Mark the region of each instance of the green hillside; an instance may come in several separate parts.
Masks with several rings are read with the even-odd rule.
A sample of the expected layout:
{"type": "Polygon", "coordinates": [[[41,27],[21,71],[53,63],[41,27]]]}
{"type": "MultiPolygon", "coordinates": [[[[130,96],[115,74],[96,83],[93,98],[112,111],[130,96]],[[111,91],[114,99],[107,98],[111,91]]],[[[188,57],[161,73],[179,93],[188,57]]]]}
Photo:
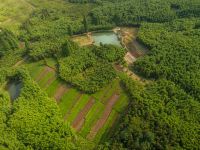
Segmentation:
{"type": "Polygon", "coordinates": [[[200,0],[194,0],[60,0],[0,0],[0,150],[104,150],[195,150],[200,149],[200,65],[200,0]]]}

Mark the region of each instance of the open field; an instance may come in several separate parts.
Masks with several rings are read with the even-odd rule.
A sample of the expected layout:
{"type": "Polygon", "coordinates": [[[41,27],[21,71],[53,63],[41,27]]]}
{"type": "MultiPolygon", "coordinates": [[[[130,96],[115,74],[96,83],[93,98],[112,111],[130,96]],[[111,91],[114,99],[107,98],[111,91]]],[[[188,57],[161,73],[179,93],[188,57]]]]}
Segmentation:
{"type": "MultiPolygon", "coordinates": [[[[35,63],[27,63],[26,65],[28,68],[32,77],[37,81],[41,88],[45,90],[50,97],[54,98],[60,108],[62,116],[65,121],[69,122],[76,132],[82,136],[96,143],[102,142],[101,141],[102,136],[107,136],[112,127],[115,123],[115,121],[120,115],[128,105],[128,98],[126,94],[122,90],[119,83],[119,79],[115,79],[114,81],[98,92],[93,94],[87,94],[83,93],[68,85],[56,77],[55,71],[51,68],[45,65],[43,61],[35,63]]],[[[54,66],[53,60],[46,60],[53,66],[54,66]]]]}
{"type": "Polygon", "coordinates": [[[26,0],[0,0],[0,27],[5,27],[10,29],[14,32],[16,32],[19,27],[23,21],[25,21],[34,9],[34,7],[26,0]]]}

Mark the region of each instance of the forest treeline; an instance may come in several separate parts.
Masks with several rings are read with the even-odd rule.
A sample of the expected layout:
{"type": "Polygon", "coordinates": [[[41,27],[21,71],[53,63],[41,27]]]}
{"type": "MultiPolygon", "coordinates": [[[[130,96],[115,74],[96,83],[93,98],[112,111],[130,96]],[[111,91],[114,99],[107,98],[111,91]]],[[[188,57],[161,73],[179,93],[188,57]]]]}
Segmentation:
{"type": "Polygon", "coordinates": [[[18,40],[17,37],[10,31],[9,31],[5,29],[1,29],[0,27],[0,58],[5,55],[8,51],[14,50],[18,48],[18,42],[17,44],[18,40]]]}
{"type": "Polygon", "coordinates": [[[124,116],[121,120],[121,122],[112,138],[112,142],[111,146],[101,146],[111,149],[140,149],[144,150],[149,149],[198,149],[200,144],[198,139],[200,138],[199,132],[200,126],[200,121],[199,117],[200,113],[200,103],[190,96],[172,82],[165,80],[159,80],[155,82],[144,87],[135,81],[130,78],[122,77],[122,84],[124,88],[130,96],[130,102],[129,107],[124,116]]]}
{"type": "Polygon", "coordinates": [[[173,19],[189,17],[200,17],[200,1],[198,0],[184,1],[186,0],[164,0],[166,1],[160,0],[128,0],[124,1],[120,1],[115,3],[106,4],[100,7],[98,7],[92,10],[89,15],[93,24],[100,25],[110,24],[121,25],[138,25],[142,22],[144,21],[151,22],[165,22],[173,20],[173,19]]]}
{"type": "Polygon", "coordinates": [[[183,19],[177,20],[169,23],[159,24],[151,23],[153,24],[143,24],[140,30],[138,39],[150,48],[150,55],[146,56],[138,61],[134,64],[133,69],[142,75],[148,78],[157,79],[164,78],[170,80],[174,82],[185,90],[189,94],[195,98],[200,101],[200,56],[200,30],[199,26],[200,20],[196,19],[183,19]]]}
{"type": "Polygon", "coordinates": [[[85,149],[90,149],[89,145],[92,146],[85,140],[77,136],[71,129],[69,124],[65,124],[61,116],[60,111],[57,105],[53,99],[49,98],[45,92],[43,92],[35,81],[33,81],[28,72],[25,68],[19,68],[21,69],[13,70],[10,72],[8,77],[12,80],[16,81],[17,80],[21,82],[23,86],[20,92],[20,96],[11,104],[9,94],[1,90],[0,91],[0,149],[4,150],[19,149],[23,150],[32,149],[79,149],[85,147],[85,149]]]}

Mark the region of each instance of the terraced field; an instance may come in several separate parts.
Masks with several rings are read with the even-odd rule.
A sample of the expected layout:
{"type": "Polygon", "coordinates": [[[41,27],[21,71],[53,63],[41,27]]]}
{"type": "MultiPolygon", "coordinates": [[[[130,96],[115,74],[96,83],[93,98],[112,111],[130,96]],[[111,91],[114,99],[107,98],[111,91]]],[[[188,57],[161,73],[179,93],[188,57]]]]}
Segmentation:
{"type": "Polygon", "coordinates": [[[81,92],[70,86],[65,83],[58,78],[55,72],[53,62],[52,60],[48,60],[50,65],[46,65],[42,62],[32,63],[27,65],[33,78],[37,81],[41,88],[45,90],[50,97],[54,98],[60,108],[63,118],[66,122],[70,123],[74,130],[84,137],[88,139],[97,143],[101,142],[102,136],[104,139],[109,137],[112,128],[115,124],[116,120],[124,110],[128,104],[128,99],[126,95],[122,90],[119,84],[119,80],[116,79],[110,84],[98,92],[94,94],[89,95],[81,92]]]}

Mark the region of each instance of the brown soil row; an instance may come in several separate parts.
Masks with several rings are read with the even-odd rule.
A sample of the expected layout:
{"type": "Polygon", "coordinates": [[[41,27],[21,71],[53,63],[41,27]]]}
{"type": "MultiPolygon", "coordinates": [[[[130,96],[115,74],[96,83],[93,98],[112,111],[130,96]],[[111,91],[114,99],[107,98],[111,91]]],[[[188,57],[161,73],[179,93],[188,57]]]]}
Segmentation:
{"type": "Polygon", "coordinates": [[[47,73],[53,71],[53,69],[46,66],[43,70],[44,71],[40,72],[41,73],[37,76],[36,81],[40,81],[47,73]]]}
{"type": "Polygon", "coordinates": [[[95,139],[94,138],[100,129],[103,127],[107,120],[111,112],[114,105],[117,101],[119,99],[119,95],[115,94],[109,99],[109,100],[105,107],[105,109],[101,117],[94,125],[91,129],[89,135],[88,133],[87,138],[91,140],[91,139],[95,139]]]}
{"type": "Polygon", "coordinates": [[[84,123],[85,119],[86,116],[94,104],[95,102],[96,101],[92,98],[91,98],[81,111],[79,113],[75,119],[74,120],[72,124],[72,126],[76,131],[80,131],[84,123]]]}
{"type": "Polygon", "coordinates": [[[70,109],[69,108],[69,112],[68,110],[65,116],[64,117],[65,122],[66,121],[68,117],[71,113],[72,108],[74,107],[77,102],[81,99],[82,95],[82,93],[78,94],[78,95],[73,101],[73,103],[70,109]]]}
{"type": "Polygon", "coordinates": [[[66,86],[67,85],[61,84],[56,91],[54,95],[55,100],[56,98],[57,103],[59,103],[64,94],[70,89],[66,86]]]}

